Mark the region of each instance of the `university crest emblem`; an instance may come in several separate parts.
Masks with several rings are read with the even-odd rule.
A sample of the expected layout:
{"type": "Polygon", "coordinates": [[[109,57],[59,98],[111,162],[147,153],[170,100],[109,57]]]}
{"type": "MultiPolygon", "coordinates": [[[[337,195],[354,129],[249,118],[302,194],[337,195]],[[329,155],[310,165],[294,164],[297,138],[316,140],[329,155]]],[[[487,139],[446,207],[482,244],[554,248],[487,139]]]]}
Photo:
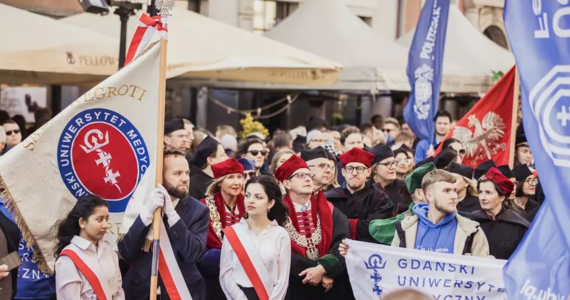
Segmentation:
{"type": "Polygon", "coordinates": [[[98,108],[83,111],[74,116],[66,125],[59,139],[57,154],[58,167],[63,181],[71,193],[78,199],[87,194],[95,194],[108,201],[110,212],[124,212],[129,201],[143,175],[149,166],[150,162],[148,150],[142,136],[131,122],[123,116],[111,110],[98,108]]]}
{"type": "Polygon", "coordinates": [[[433,95],[432,85],[434,74],[434,70],[424,63],[422,66],[416,69],[414,73],[415,79],[414,90],[415,102],[413,107],[418,119],[423,120],[427,119],[429,115],[429,111],[431,107],[429,101],[433,95]]]}

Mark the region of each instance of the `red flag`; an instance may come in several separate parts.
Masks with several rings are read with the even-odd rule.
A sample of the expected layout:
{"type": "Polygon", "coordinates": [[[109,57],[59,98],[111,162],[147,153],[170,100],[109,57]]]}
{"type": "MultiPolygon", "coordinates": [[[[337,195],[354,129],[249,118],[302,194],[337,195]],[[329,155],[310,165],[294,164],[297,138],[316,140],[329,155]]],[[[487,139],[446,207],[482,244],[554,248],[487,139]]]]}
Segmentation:
{"type": "MultiPolygon", "coordinates": [[[[515,75],[515,66],[498,81],[454,127],[445,138],[444,141],[450,138],[454,138],[461,141],[466,151],[463,161],[463,164],[476,168],[481,163],[490,159],[494,161],[496,165],[507,165],[509,162],[509,155],[511,147],[512,122],[514,99],[513,99],[515,75]]],[[[438,148],[434,156],[438,154],[442,149],[443,141],[438,148]]]]}

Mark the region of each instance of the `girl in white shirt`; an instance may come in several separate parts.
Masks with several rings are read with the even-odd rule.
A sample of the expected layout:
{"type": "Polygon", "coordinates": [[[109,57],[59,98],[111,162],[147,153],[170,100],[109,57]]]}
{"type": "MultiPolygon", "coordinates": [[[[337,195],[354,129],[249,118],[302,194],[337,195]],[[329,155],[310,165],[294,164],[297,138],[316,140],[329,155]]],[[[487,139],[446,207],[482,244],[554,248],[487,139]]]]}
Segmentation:
{"type": "Polygon", "coordinates": [[[229,242],[229,234],[226,230],[222,245],[220,268],[220,284],[228,300],[249,300],[262,299],[281,300],[285,298],[288,286],[291,260],[291,242],[287,231],[281,226],[287,218],[287,210],[281,201],[281,192],[279,186],[272,176],[263,175],[252,179],[246,184],[245,193],[245,204],[246,214],[240,222],[230,227],[232,231],[244,233],[239,238],[252,262],[257,260],[257,265],[253,262],[256,272],[264,283],[266,294],[264,298],[260,296],[253,283],[246,272],[234,250],[233,244],[229,242]],[[269,278],[265,278],[262,274],[267,274],[269,278]]]}
{"type": "Polygon", "coordinates": [[[78,200],[75,206],[65,219],[59,224],[58,233],[58,243],[56,253],[57,260],[55,267],[57,300],[95,300],[104,297],[109,300],[121,300],[125,299],[117,256],[107,241],[102,240],[109,226],[109,214],[108,203],[97,196],[89,195],[78,200]]]}

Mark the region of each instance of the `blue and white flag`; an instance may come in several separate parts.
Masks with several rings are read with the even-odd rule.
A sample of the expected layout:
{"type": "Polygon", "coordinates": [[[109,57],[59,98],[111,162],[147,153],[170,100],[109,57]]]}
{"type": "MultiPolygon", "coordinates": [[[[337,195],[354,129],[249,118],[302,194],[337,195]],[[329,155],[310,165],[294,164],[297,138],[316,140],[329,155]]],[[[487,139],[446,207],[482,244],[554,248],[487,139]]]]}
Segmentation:
{"type": "Polygon", "coordinates": [[[403,116],[417,137],[431,142],[435,134],[434,118],[438,109],[439,94],[442,74],[444,52],[449,11],[450,0],[427,0],[423,7],[410,50],[407,68],[407,74],[411,89],[408,101],[404,109],[403,116]]]}
{"type": "Polygon", "coordinates": [[[568,190],[570,186],[570,89],[570,5],[568,0],[548,1],[535,0],[531,1],[510,0],[506,2],[504,15],[507,32],[515,57],[521,80],[522,108],[525,132],[534,158],[539,176],[546,198],[527,235],[504,269],[505,282],[510,300],[568,300],[570,293],[570,202],[568,190]]]}

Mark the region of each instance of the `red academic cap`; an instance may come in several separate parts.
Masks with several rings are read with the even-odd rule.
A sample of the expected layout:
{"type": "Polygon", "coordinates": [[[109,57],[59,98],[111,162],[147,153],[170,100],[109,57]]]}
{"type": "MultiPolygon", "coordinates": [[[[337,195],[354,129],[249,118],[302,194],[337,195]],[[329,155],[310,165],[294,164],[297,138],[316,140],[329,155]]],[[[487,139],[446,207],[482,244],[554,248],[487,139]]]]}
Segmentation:
{"type": "Polygon", "coordinates": [[[235,158],[231,158],[222,162],[215,164],[211,166],[213,174],[216,179],[229,174],[240,173],[238,174],[243,174],[243,165],[238,162],[235,158]]]}
{"type": "Polygon", "coordinates": [[[507,197],[511,194],[515,186],[515,184],[509,179],[500,172],[497,168],[493,167],[489,169],[489,170],[481,179],[485,178],[493,182],[504,192],[507,197]]]}
{"type": "Polygon", "coordinates": [[[341,162],[343,167],[347,165],[348,163],[355,162],[361,163],[368,167],[370,167],[374,161],[375,155],[364,150],[357,148],[352,148],[352,149],[345,153],[339,156],[339,158],[341,162]]]}
{"type": "Polygon", "coordinates": [[[309,169],[309,168],[306,162],[296,155],[292,155],[288,160],[284,162],[281,166],[274,171],[274,175],[276,179],[282,182],[290,177],[293,173],[299,169],[304,168],[309,169]]]}

